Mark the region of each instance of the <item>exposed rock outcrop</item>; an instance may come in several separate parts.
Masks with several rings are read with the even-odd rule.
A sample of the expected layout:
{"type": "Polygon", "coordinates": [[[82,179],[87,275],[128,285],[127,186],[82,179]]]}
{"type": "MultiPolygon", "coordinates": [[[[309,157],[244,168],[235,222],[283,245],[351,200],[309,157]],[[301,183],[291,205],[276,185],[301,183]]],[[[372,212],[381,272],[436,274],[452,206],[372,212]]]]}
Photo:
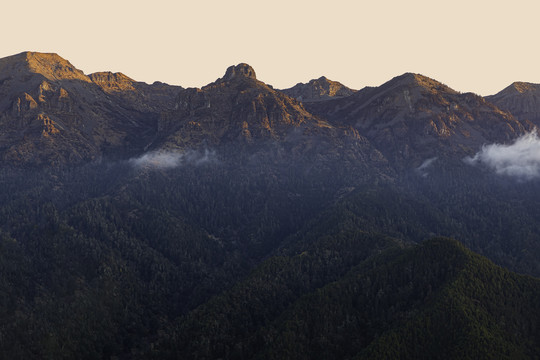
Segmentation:
{"type": "Polygon", "coordinates": [[[264,158],[268,161],[281,161],[286,159],[287,166],[291,165],[291,161],[298,161],[298,166],[310,163],[303,160],[310,158],[317,158],[320,166],[334,166],[339,161],[347,162],[358,170],[371,166],[375,169],[387,166],[386,159],[362,136],[349,126],[333,125],[307,111],[302,103],[276,90],[255,78],[255,72],[247,63],[229,67],[223,77],[200,89],[192,88],[181,91],[177,99],[177,110],[161,117],[159,128],[162,147],[173,149],[191,149],[203,146],[222,149],[219,151],[233,153],[241,159],[248,155],[251,160],[264,158]]]}
{"type": "Polygon", "coordinates": [[[117,157],[140,151],[155,137],[157,120],[161,111],[173,107],[178,88],[163,84],[149,85],[136,82],[121,74],[111,74],[107,76],[87,76],[66,60],[55,54],[26,52],[0,60],[0,157],[9,162],[31,165],[80,163],[99,159],[105,156],[117,157]]]}
{"type": "Polygon", "coordinates": [[[330,80],[323,76],[318,79],[311,80],[308,84],[299,83],[292,88],[281,90],[285,94],[298,100],[304,102],[310,102],[328,100],[334,98],[346,97],[354,94],[356,90],[351,89],[338,82],[330,80]]]}
{"type": "Polygon", "coordinates": [[[507,142],[525,132],[527,128],[510,113],[500,109],[480,96],[470,93],[462,94],[437,81],[418,74],[406,73],[391,80],[379,87],[365,88],[348,97],[344,98],[309,104],[308,108],[311,112],[329,120],[333,124],[346,124],[352,126],[369,139],[388,157],[399,162],[406,160],[416,162],[422,159],[444,155],[461,157],[476,152],[482,144],[496,142],[507,142]]]}
{"type": "Polygon", "coordinates": [[[497,94],[487,97],[487,99],[497,105],[497,106],[510,112],[519,119],[524,121],[528,120],[538,127],[540,127],[540,84],[536,84],[523,82],[515,82],[497,94]]]}

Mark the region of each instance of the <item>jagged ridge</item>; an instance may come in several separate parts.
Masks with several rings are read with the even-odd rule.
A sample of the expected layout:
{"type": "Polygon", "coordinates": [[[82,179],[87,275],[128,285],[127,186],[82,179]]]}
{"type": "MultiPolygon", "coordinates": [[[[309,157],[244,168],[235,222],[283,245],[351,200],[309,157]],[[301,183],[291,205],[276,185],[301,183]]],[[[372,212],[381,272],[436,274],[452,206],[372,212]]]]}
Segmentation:
{"type": "Polygon", "coordinates": [[[281,91],[287,95],[295,98],[303,102],[320,101],[338,97],[345,97],[353,94],[356,90],[351,89],[340,83],[339,82],[330,80],[323,76],[318,79],[313,79],[306,84],[300,83],[291,88],[282,90],[281,91]]]}
{"type": "Polygon", "coordinates": [[[406,73],[391,80],[379,87],[365,88],[346,98],[307,105],[308,110],[328,120],[332,123],[345,124],[352,126],[369,139],[389,157],[400,163],[415,162],[435,156],[453,156],[462,157],[475,152],[483,143],[504,142],[514,138],[525,132],[526,127],[508,112],[503,111],[481,97],[471,93],[461,94],[445,85],[432,79],[418,74],[406,73]]]}

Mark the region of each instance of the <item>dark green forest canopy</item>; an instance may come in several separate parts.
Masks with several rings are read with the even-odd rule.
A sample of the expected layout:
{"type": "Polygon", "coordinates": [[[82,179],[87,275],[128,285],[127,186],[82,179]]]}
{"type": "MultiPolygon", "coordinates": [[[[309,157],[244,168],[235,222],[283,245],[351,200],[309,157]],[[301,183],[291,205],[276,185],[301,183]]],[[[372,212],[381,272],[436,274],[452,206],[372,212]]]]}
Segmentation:
{"type": "Polygon", "coordinates": [[[282,175],[295,169],[232,170],[228,165],[196,166],[164,171],[137,170],[126,164],[121,163],[32,173],[15,169],[2,175],[2,238],[0,255],[2,304],[1,356],[11,358],[164,358],[328,358],[388,358],[400,353],[406,358],[437,358],[437,354],[448,353],[450,358],[490,355],[529,358],[537,352],[539,288],[538,280],[508,272],[450,240],[432,240],[419,247],[413,244],[439,235],[450,235],[506,266],[536,275],[536,230],[534,202],[537,187],[534,183],[515,185],[485,176],[485,182],[467,182],[468,173],[411,181],[358,181],[346,187],[336,179],[308,174],[282,175]],[[511,200],[529,196],[528,204],[511,200]]]}

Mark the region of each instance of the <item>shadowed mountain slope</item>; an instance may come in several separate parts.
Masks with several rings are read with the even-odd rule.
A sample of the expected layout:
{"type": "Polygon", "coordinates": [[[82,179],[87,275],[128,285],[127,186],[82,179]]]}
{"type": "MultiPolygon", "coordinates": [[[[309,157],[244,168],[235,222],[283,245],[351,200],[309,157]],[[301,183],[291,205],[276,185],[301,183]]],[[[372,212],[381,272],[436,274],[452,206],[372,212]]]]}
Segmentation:
{"type": "Polygon", "coordinates": [[[323,166],[334,166],[334,162],[347,163],[347,169],[364,169],[370,165],[376,173],[388,166],[384,157],[371,145],[369,141],[349,126],[329,123],[323,118],[315,116],[306,110],[302,103],[276,90],[256,79],[255,71],[248,64],[240,64],[228,68],[224,76],[200,89],[192,88],[181,91],[176,101],[176,110],[163,115],[159,123],[159,139],[155,144],[155,149],[184,150],[204,147],[220,149],[220,154],[229,154],[228,158],[234,161],[258,163],[264,158],[266,163],[271,162],[281,163],[287,166],[303,166],[309,163],[308,159],[321,159],[323,166]]]}
{"type": "MultiPolygon", "coordinates": [[[[132,96],[126,96],[127,88],[121,88],[121,97],[114,93],[111,79],[105,80],[97,75],[87,76],[66,60],[55,54],[46,54],[26,52],[0,60],[0,158],[8,164],[19,165],[64,165],[98,160],[102,157],[119,157],[138,152],[154,138],[157,125],[157,119],[163,108],[171,107],[170,103],[178,89],[164,85],[151,86],[133,82],[132,96]]],[[[124,85],[130,82],[126,76],[123,80],[124,85]]]]}
{"type": "Polygon", "coordinates": [[[321,103],[310,103],[308,108],[312,113],[325,118],[332,124],[344,124],[352,126],[365,136],[392,161],[405,163],[438,156],[462,157],[475,152],[485,143],[510,141],[526,131],[526,127],[509,113],[501,110],[480,96],[471,93],[461,94],[441,83],[418,74],[407,73],[391,80],[379,87],[365,88],[346,98],[331,100],[321,103]]]}

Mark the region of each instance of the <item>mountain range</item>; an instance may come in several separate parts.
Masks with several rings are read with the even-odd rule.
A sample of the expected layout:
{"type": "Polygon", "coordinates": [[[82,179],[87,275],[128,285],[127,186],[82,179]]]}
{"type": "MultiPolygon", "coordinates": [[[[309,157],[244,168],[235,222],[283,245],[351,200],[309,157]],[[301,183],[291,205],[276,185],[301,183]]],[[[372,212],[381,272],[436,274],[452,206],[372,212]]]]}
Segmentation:
{"type": "Polygon", "coordinates": [[[290,145],[291,134],[314,134],[332,143],[357,139],[392,161],[417,161],[439,152],[461,156],[474,154],[482,144],[509,141],[537,126],[539,106],[535,100],[539,88],[533,84],[516,83],[497,94],[486,98],[470,93],[462,94],[434,80],[421,75],[408,73],[397,77],[378,87],[354,91],[341,84],[322,77],[286,90],[276,90],[256,79],[255,70],[245,63],[229,68],[223,78],[200,89],[186,89],[157,82],[151,85],[135,81],[124,74],[105,72],[86,75],[58,55],[26,52],[0,60],[0,90],[2,94],[0,124],[3,136],[0,145],[2,161],[14,165],[55,165],[81,163],[107,158],[124,158],[141,154],[147,150],[196,148],[202,145],[248,144],[255,139],[281,142],[290,145]]]}
{"type": "Polygon", "coordinates": [[[101,72],[87,75],[57,54],[26,52],[0,60],[0,358],[19,359],[457,359],[536,359],[540,353],[540,230],[537,223],[540,216],[540,142],[534,130],[540,123],[540,85],[518,82],[490,97],[460,92],[420,74],[406,73],[378,86],[354,90],[324,76],[282,91],[257,79],[255,70],[245,62],[228,67],[222,77],[198,89],[160,83],[146,84],[121,73],[101,72]]]}

